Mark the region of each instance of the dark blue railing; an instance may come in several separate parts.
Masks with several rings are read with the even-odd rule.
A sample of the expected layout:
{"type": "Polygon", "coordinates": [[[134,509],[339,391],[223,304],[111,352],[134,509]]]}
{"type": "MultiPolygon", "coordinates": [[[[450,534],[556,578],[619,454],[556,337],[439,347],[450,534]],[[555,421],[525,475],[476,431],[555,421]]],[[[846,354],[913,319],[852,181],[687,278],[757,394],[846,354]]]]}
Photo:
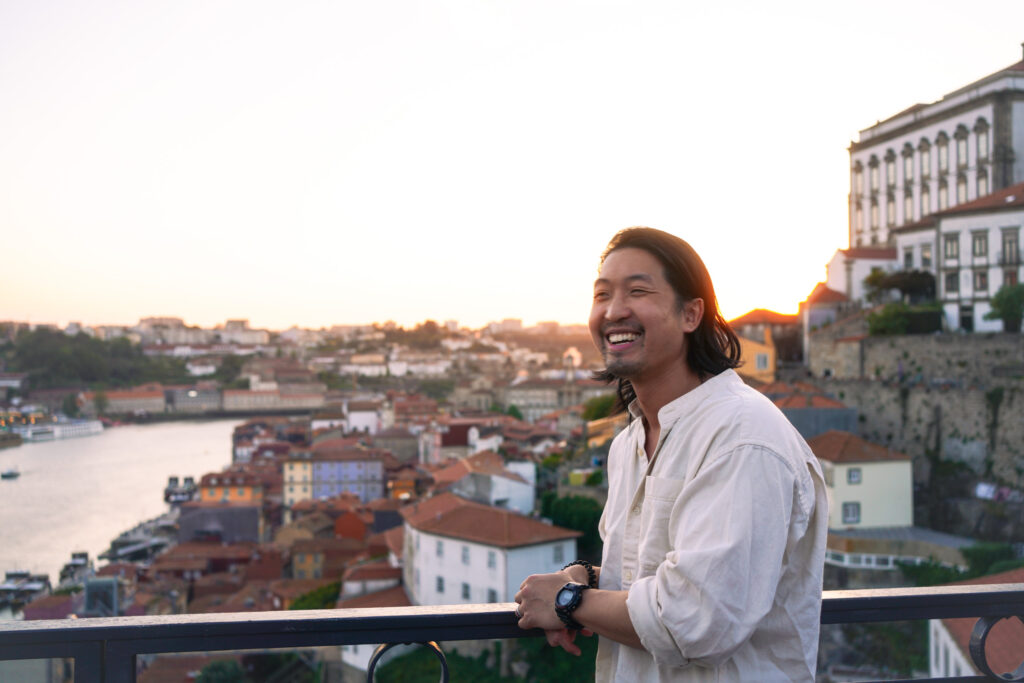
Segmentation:
{"type": "MultiPolygon", "coordinates": [[[[0,659],[74,658],[75,683],[135,683],[137,655],[149,654],[293,648],[386,643],[502,639],[541,635],[540,631],[522,631],[517,627],[513,603],[420,607],[125,617],[72,620],[0,622],[0,659]]],[[[978,618],[971,646],[972,657],[979,670],[988,675],[943,679],[949,681],[1024,680],[1024,665],[1008,675],[990,671],[984,655],[985,638],[993,624],[1005,617],[1024,618],[1024,584],[840,591],[828,591],[823,595],[822,624],[878,622],[965,617],[978,618]]]]}

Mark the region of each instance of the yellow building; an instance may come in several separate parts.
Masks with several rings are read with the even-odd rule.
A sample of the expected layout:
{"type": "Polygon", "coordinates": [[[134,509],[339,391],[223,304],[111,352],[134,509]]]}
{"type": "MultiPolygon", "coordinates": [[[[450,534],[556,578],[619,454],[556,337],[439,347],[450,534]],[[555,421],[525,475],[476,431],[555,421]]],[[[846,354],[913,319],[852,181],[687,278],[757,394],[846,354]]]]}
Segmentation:
{"type": "Polygon", "coordinates": [[[777,361],[776,348],[772,340],[772,333],[770,327],[765,327],[763,332],[764,336],[763,340],[759,341],[738,335],[741,351],[741,365],[735,370],[741,377],[753,379],[759,382],[769,383],[775,381],[776,377],[777,361]]]}
{"type": "Polygon", "coordinates": [[[199,488],[200,500],[206,502],[212,502],[223,501],[233,503],[240,503],[261,504],[263,500],[264,489],[262,480],[251,474],[239,472],[223,472],[204,475],[201,480],[199,488]]]}

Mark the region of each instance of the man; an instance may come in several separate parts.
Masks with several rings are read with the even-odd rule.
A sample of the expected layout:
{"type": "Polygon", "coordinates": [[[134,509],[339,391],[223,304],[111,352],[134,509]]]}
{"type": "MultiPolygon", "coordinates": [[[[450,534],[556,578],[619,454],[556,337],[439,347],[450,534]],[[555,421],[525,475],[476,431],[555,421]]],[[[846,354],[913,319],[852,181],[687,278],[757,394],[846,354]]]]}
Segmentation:
{"type": "Polygon", "coordinates": [[[597,659],[597,681],[813,681],[815,670],[827,517],[825,489],[819,465],[802,438],[770,401],[744,384],[733,369],[739,362],[739,342],[720,315],[711,281],[703,262],[684,240],[651,228],[630,228],[615,235],[602,257],[588,325],[604,360],[607,377],[617,379],[620,399],[627,403],[632,422],[613,442],[608,459],[609,496],[598,528],[604,542],[601,568],[574,564],[557,573],[529,576],[515,597],[520,627],[545,629],[549,642],[577,655],[576,633],[601,635],[597,659]]]}

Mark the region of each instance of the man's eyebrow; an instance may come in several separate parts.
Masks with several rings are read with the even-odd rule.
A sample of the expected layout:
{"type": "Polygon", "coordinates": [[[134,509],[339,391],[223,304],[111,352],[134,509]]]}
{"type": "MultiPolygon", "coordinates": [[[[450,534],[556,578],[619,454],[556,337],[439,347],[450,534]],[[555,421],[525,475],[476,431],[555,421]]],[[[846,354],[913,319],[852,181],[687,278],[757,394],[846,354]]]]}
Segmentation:
{"type": "MultiPolygon", "coordinates": [[[[654,284],[654,279],[651,275],[643,273],[628,276],[623,280],[627,283],[638,281],[644,282],[648,284],[654,284]]],[[[608,285],[612,282],[606,278],[599,278],[595,280],[594,285],[596,287],[600,285],[608,285]]]]}

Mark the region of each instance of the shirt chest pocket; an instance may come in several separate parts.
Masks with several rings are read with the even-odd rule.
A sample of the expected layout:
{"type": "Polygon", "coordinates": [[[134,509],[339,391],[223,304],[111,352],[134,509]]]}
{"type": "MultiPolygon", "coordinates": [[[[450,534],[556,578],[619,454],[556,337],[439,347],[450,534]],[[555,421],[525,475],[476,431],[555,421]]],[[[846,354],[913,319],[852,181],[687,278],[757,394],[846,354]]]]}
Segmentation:
{"type": "Polygon", "coordinates": [[[667,553],[672,550],[669,531],[671,513],[684,486],[684,480],[647,476],[645,482],[644,500],[641,513],[639,539],[639,563],[641,576],[653,574],[655,569],[663,562],[667,553]]]}

